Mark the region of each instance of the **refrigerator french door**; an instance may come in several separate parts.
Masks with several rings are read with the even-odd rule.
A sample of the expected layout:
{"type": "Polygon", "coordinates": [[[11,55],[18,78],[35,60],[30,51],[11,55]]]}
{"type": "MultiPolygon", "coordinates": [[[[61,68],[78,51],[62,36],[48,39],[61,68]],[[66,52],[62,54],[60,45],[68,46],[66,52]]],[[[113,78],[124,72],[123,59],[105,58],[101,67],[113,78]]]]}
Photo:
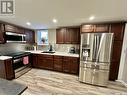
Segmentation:
{"type": "Polygon", "coordinates": [[[113,33],[83,33],[85,34],[81,34],[81,38],[80,55],[80,68],[79,81],[90,84],[101,86],[107,86],[109,75],[110,60],[111,56],[112,45],[113,37],[113,33]]]}

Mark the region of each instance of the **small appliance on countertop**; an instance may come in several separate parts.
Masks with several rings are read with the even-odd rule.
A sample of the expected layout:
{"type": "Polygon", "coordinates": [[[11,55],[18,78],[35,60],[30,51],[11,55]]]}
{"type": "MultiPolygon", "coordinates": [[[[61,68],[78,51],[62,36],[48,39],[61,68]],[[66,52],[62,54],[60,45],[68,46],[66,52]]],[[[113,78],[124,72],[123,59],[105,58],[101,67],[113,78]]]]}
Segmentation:
{"type": "Polygon", "coordinates": [[[69,53],[73,53],[73,55],[76,51],[75,52],[75,47],[70,47],[69,52],[69,53]]]}

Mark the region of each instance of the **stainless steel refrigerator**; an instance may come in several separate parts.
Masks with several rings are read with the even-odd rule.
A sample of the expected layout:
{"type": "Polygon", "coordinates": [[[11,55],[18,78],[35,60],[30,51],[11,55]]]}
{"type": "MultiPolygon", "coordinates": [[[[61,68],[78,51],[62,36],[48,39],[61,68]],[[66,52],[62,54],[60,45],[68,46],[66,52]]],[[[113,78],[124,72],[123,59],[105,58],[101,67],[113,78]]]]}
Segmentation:
{"type": "Polygon", "coordinates": [[[81,34],[81,38],[80,55],[80,68],[79,81],[90,84],[102,86],[107,86],[109,75],[110,60],[111,56],[112,45],[113,37],[113,33],[83,33],[85,34],[81,34]]]}

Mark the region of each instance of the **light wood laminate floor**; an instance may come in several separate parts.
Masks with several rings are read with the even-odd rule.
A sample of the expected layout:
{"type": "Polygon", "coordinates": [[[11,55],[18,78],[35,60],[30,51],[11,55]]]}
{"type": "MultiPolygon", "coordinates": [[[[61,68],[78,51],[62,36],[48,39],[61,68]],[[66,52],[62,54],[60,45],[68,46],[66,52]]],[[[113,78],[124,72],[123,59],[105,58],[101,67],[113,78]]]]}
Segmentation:
{"type": "Polygon", "coordinates": [[[90,85],[82,83],[81,84],[78,80],[78,76],[67,74],[51,71],[39,69],[31,69],[29,72],[18,78],[12,81],[14,81],[24,84],[28,86],[28,90],[27,88],[22,94],[23,95],[127,95],[127,88],[126,88],[119,83],[117,82],[109,82],[109,84],[107,88],[95,86],[90,85]]]}

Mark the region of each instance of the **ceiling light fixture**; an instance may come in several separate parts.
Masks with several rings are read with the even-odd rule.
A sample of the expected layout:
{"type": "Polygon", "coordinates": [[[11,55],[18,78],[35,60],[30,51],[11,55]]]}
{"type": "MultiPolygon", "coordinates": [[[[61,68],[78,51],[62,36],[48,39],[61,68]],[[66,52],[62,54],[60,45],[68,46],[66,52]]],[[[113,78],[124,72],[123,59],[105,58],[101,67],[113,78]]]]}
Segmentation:
{"type": "Polygon", "coordinates": [[[58,22],[57,19],[53,19],[53,21],[52,19],[53,23],[57,23],[58,22]]]}
{"type": "Polygon", "coordinates": [[[29,26],[32,24],[29,22],[25,23],[29,26]]]}
{"type": "Polygon", "coordinates": [[[91,16],[90,18],[89,16],[89,20],[94,20],[95,18],[95,16],[91,16]]]}

